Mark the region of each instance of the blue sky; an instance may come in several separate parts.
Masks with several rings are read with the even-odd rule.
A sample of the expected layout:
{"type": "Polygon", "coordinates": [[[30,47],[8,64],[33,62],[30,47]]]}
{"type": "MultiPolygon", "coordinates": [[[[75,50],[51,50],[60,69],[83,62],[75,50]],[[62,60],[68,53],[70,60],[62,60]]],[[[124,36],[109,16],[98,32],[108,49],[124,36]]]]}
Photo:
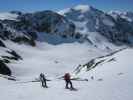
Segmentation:
{"type": "Polygon", "coordinates": [[[24,11],[28,12],[33,11],[50,10],[58,10],[66,8],[75,6],[79,4],[85,4],[93,6],[104,11],[116,10],[125,11],[133,11],[133,0],[0,0],[0,12],[5,12],[15,10],[20,10],[26,12],[24,11]]]}

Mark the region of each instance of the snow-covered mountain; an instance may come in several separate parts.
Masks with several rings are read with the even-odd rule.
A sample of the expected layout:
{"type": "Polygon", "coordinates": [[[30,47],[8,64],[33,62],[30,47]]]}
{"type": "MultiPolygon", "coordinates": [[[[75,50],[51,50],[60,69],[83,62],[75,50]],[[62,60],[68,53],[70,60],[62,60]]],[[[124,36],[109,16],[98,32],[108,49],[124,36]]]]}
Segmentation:
{"type": "Polygon", "coordinates": [[[120,17],[117,19],[111,14],[106,13],[93,7],[86,5],[79,5],[77,6],[72,8],[68,8],[64,10],[59,11],[58,13],[65,16],[67,18],[71,21],[76,25],[76,32],[78,32],[82,34],[90,34],[90,32],[97,32],[105,37],[111,42],[115,43],[115,44],[119,45],[124,43],[125,44],[129,44],[129,45],[133,43],[132,41],[133,35],[133,26],[131,22],[129,20],[128,22],[129,18],[131,20],[133,18],[132,13],[120,14],[120,17]],[[128,18],[128,20],[127,21],[126,19],[128,18]]]}
{"type": "Polygon", "coordinates": [[[33,28],[32,31],[33,29],[39,32],[45,32],[53,34],[58,34],[62,36],[65,36],[66,34],[66,37],[70,35],[70,37],[73,33],[74,35],[74,28],[75,28],[74,24],[69,21],[64,17],[52,11],[41,11],[43,12],[27,13],[22,15],[18,17],[19,22],[25,25],[25,26],[22,27],[18,30],[29,30],[31,29],[26,29],[26,25],[29,26],[31,27],[29,28],[33,28]],[[26,23],[28,24],[25,24],[26,23]]]}
{"type": "Polygon", "coordinates": [[[103,12],[90,6],[86,5],[78,5],[78,6],[65,10],[60,11],[59,13],[63,15],[69,19],[77,25],[77,32],[82,32],[80,33],[84,34],[88,32],[96,32],[99,28],[101,24],[102,24],[113,27],[115,25],[112,19],[107,15],[103,12]]]}
{"type": "Polygon", "coordinates": [[[127,12],[115,11],[111,11],[107,13],[109,14],[116,19],[118,18],[116,17],[120,17],[130,22],[133,22],[133,12],[127,12]]]}
{"type": "Polygon", "coordinates": [[[111,13],[106,13],[93,7],[86,5],[79,5],[72,8],[68,8],[64,10],[59,11],[58,13],[51,11],[44,11],[32,13],[22,13],[17,11],[13,11],[9,13],[4,14],[6,13],[0,14],[6,17],[2,18],[1,18],[0,22],[1,30],[0,28],[1,33],[0,37],[12,40],[12,41],[22,43],[26,43],[35,46],[35,40],[40,41],[40,35],[41,37],[41,41],[44,40],[45,42],[45,37],[43,40],[42,36],[46,35],[43,33],[47,33],[52,35],[56,35],[60,36],[64,38],[73,38],[73,42],[74,40],[82,42],[86,41],[90,44],[96,46],[100,45],[105,45],[104,47],[104,48],[108,48],[105,44],[108,42],[106,41],[119,45],[132,45],[133,43],[132,39],[133,37],[132,32],[133,34],[133,24],[131,21],[132,17],[132,13],[123,13],[125,14],[120,13],[116,16],[121,16],[116,19],[115,14],[113,16],[113,12],[111,13]],[[125,19],[128,17],[128,20],[125,19]]]}
{"type": "Polygon", "coordinates": [[[75,25],[64,17],[52,11],[41,11],[43,12],[28,13],[14,12],[10,12],[9,15],[14,16],[14,14],[18,16],[12,20],[11,18],[7,18],[10,16],[6,15],[2,15],[5,16],[5,19],[2,18],[0,21],[0,27],[1,25],[0,30],[1,32],[0,37],[3,39],[8,39],[18,43],[25,43],[29,44],[33,46],[35,46],[35,40],[40,41],[45,40],[45,38],[41,37],[41,40],[39,39],[41,35],[42,36],[46,34],[44,33],[48,33],[52,35],[57,35],[64,38],[69,37],[74,37],[75,29],[75,25]]]}
{"type": "MultiPolygon", "coordinates": [[[[118,15],[121,17],[115,18],[117,17],[114,18],[112,13],[108,14],[102,11],[90,6],[86,5],[79,5],[72,8],[68,8],[57,13],[50,10],[31,13],[23,13],[18,11],[14,11],[7,13],[1,13],[0,16],[0,35],[1,41],[0,43],[2,48],[8,48],[8,49],[12,48],[5,45],[6,41],[16,43],[23,44],[27,44],[33,46],[37,46],[38,42],[47,43],[53,45],[59,45],[63,43],[74,43],[87,44],[88,48],[92,46],[94,48],[100,50],[104,50],[108,52],[112,51],[115,48],[117,48],[116,44],[127,45],[132,45],[132,41],[133,35],[132,36],[133,28],[131,22],[123,18],[124,15],[120,14],[118,15]]],[[[129,17],[129,14],[125,14],[125,16],[128,15],[129,17]]],[[[13,50],[15,51],[15,47],[13,50]]],[[[131,14],[130,17],[132,17],[131,14]]]]}
{"type": "Polygon", "coordinates": [[[0,99],[11,100],[30,100],[28,99],[36,100],[40,100],[45,98],[47,100],[61,100],[59,99],[80,100],[89,99],[94,100],[98,99],[107,100],[107,99],[112,100],[132,100],[132,83],[133,81],[131,77],[132,75],[132,61],[126,59],[132,59],[133,51],[132,49],[121,49],[127,47],[128,48],[133,45],[133,23],[131,20],[133,19],[132,14],[122,13],[106,13],[93,7],[86,5],[79,5],[72,8],[68,8],[58,12],[48,11],[50,10],[30,13],[23,13],[18,11],[14,11],[7,13],[1,13],[0,16],[0,89],[3,91],[0,91],[0,99]],[[64,81],[60,80],[59,82],[58,78],[63,76],[65,72],[70,72],[73,78],[79,79],[79,81],[73,81],[74,87],[79,89],[77,92],[66,90],[64,88],[64,81]],[[32,83],[32,81],[35,81],[42,72],[46,74],[47,78],[53,80],[48,83],[49,88],[47,90],[41,89],[39,83],[32,83]],[[83,82],[88,79],[89,82],[83,82]]]}

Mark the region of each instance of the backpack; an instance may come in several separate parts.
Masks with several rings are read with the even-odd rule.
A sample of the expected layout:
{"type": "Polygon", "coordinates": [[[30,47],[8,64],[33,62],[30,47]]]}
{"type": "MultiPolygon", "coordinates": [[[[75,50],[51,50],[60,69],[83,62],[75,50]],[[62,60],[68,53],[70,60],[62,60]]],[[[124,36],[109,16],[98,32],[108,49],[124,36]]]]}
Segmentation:
{"type": "Polygon", "coordinates": [[[67,72],[64,76],[65,81],[66,80],[70,80],[70,74],[68,73],[67,72]]]}
{"type": "Polygon", "coordinates": [[[45,76],[42,72],[40,75],[40,81],[44,81],[45,80],[45,76]]]}

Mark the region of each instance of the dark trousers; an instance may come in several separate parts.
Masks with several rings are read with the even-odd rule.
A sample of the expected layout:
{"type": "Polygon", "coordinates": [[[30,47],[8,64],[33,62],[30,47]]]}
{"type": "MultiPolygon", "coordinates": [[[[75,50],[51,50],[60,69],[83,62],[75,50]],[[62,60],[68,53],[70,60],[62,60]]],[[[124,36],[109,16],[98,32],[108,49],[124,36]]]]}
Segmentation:
{"type": "Polygon", "coordinates": [[[65,80],[66,82],[66,88],[69,88],[68,86],[69,86],[70,83],[70,88],[71,88],[73,88],[73,86],[71,80],[65,80]]]}
{"type": "Polygon", "coordinates": [[[47,88],[46,80],[44,80],[42,81],[41,82],[42,87],[47,88]]]}

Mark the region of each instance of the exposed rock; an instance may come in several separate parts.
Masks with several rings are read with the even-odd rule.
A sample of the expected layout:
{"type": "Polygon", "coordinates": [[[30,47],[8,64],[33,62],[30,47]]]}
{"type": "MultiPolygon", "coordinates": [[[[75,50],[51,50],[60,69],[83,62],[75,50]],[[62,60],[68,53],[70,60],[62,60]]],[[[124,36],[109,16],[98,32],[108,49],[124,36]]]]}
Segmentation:
{"type": "Polygon", "coordinates": [[[22,57],[16,53],[16,52],[12,50],[13,51],[7,51],[7,52],[17,59],[18,61],[18,59],[22,60],[22,57]]]}
{"type": "Polygon", "coordinates": [[[9,75],[11,75],[11,71],[5,63],[1,60],[0,61],[0,74],[9,75]]]}
{"type": "Polygon", "coordinates": [[[0,40],[0,46],[2,47],[6,47],[4,43],[0,40]]]}
{"type": "Polygon", "coordinates": [[[40,12],[32,13],[23,14],[23,15],[18,17],[19,23],[20,24],[23,26],[17,28],[21,28],[21,30],[25,29],[29,27],[32,29],[33,29],[39,32],[45,32],[50,33],[63,35],[67,35],[71,36],[75,31],[75,25],[71,22],[69,21],[64,17],[52,11],[44,11],[40,12]]]}

